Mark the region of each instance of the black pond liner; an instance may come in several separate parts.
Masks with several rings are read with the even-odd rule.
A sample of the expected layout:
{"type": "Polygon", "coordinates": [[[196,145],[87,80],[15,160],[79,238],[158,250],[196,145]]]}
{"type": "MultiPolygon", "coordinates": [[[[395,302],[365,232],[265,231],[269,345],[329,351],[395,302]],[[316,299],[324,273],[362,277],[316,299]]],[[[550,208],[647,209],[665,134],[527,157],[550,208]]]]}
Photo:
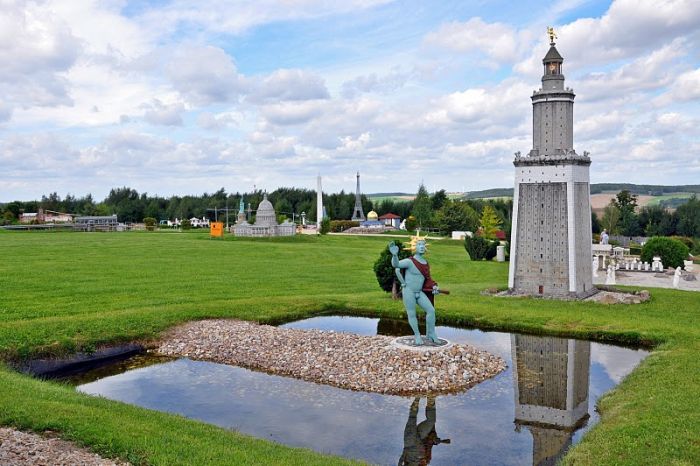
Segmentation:
{"type": "Polygon", "coordinates": [[[77,353],[65,358],[50,358],[29,360],[18,365],[16,369],[21,372],[43,379],[64,379],[80,375],[92,370],[127,360],[136,355],[144,353],[147,349],[141,344],[125,344],[102,348],[90,353],[77,353]]]}
{"type": "MultiPolygon", "coordinates": [[[[615,386],[647,355],[646,351],[581,340],[437,326],[438,336],[459,343],[470,344],[504,358],[509,366],[505,371],[463,392],[451,395],[407,397],[352,391],[220,364],[186,359],[167,359],[149,354],[143,354],[66,379],[77,386],[79,391],[162,411],[174,413],[277,442],[379,464],[555,464],[599,418],[594,405],[600,396],[615,386]]],[[[406,321],[360,317],[321,316],[284,324],[283,327],[345,331],[365,335],[404,335],[410,332],[406,321]]]]}

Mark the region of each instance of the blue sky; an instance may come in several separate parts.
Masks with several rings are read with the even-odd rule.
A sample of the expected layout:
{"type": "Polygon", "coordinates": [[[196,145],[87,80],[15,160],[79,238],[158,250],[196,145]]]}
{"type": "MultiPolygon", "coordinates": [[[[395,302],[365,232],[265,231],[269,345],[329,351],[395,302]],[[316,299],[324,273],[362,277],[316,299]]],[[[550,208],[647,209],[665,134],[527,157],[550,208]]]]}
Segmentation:
{"type": "Polygon", "coordinates": [[[591,182],[629,182],[649,184],[700,184],[700,3],[692,0],[617,0],[613,2],[569,0],[555,2],[459,1],[320,0],[199,2],[183,0],[147,2],[46,0],[37,2],[9,1],[0,14],[0,201],[35,199],[54,191],[103,198],[112,187],[125,186],[164,196],[215,191],[222,187],[231,192],[286,186],[314,188],[317,173],[322,175],[326,191],[354,190],[354,172],[361,171],[364,192],[415,191],[422,180],[430,190],[464,191],[513,186],[513,152],[531,149],[531,92],[540,86],[541,60],[548,48],[546,26],[555,26],[568,85],[576,90],[574,149],[591,151],[591,182]]]}

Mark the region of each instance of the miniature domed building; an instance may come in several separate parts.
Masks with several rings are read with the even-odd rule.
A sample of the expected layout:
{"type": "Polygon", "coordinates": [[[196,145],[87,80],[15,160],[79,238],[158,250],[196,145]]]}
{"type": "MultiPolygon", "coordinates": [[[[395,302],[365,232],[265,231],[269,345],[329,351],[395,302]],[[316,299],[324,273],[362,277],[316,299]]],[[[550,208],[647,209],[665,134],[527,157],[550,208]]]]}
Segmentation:
{"type": "Polygon", "coordinates": [[[277,226],[276,214],[274,208],[272,204],[267,197],[267,193],[265,193],[263,199],[260,203],[257,210],[256,214],[256,218],[255,225],[264,226],[277,226]]]}
{"type": "Polygon", "coordinates": [[[364,228],[377,229],[384,229],[384,224],[378,220],[378,214],[372,210],[367,215],[367,220],[360,222],[360,227],[364,228]]]}
{"type": "Polygon", "coordinates": [[[239,214],[239,221],[231,228],[235,236],[256,237],[291,236],[295,235],[295,224],[287,220],[281,224],[277,224],[276,213],[272,204],[267,198],[266,192],[263,199],[260,203],[256,212],[256,219],[255,224],[250,224],[239,214]]]}

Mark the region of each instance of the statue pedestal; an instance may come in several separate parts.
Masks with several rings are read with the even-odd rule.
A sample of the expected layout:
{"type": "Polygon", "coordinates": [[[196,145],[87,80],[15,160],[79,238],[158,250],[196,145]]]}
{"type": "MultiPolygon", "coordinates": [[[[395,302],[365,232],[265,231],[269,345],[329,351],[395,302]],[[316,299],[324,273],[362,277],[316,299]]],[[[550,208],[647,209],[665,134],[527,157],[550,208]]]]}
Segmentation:
{"type": "Polygon", "coordinates": [[[423,345],[415,345],[415,336],[412,335],[408,336],[396,337],[391,343],[391,346],[397,348],[412,351],[420,352],[441,351],[449,348],[453,346],[453,343],[445,339],[439,338],[438,337],[439,343],[434,343],[426,337],[422,335],[423,341],[423,345]]]}

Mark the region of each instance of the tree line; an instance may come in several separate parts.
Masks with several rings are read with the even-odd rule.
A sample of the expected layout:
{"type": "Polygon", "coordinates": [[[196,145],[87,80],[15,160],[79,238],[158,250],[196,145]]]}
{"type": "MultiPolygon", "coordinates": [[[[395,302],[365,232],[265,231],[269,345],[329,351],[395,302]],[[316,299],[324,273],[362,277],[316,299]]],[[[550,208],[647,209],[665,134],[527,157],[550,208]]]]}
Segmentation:
{"type": "Polygon", "coordinates": [[[638,196],[627,190],[621,190],[605,208],[602,216],[599,220],[593,213],[593,230],[595,234],[605,229],[610,233],[626,236],[679,236],[700,238],[700,199],[694,195],[674,210],[669,209],[661,205],[638,207],[638,196]]]}
{"type": "MultiPolygon", "coordinates": [[[[128,187],[113,188],[104,200],[98,202],[89,194],[80,198],[69,194],[62,198],[55,192],[34,201],[14,201],[0,205],[0,222],[4,224],[17,223],[21,212],[36,212],[40,209],[82,215],[116,215],[121,222],[142,222],[147,216],[159,220],[196,217],[222,220],[228,207],[230,222],[234,221],[241,198],[253,216],[265,193],[260,190],[243,193],[227,193],[223,187],[214,193],[171,197],[151,196],[128,187]]],[[[477,231],[485,207],[489,206],[495,213],[501,228],[509,238],[513,205],[510,199],[450,199],[443,189],[430,194],[421,183],[413,200],[395,200],[387,197],[375,203],[365,195],[360,196],[365,215],[372,209],[380,216],[391,212],[407,220],[409,228],[448,233],[452,231],[477,231]]],[[[695,195],[673,210],[658,205],[639,208],[636,195],[624,189],[607,206],[601,218],[592,215],[593,233],[599,233],[604,227],[609,233],[629,236],[674,236],[700,237],[700,200],[695,195]]],[[[316,190],[283,187],[269,193],[268,198],[279,216],[297,221],[303,212],[310,221],[316,220],[316,190]]],[[[355,203],[355,194],[343,192],[322,195],[328,218],[336,220],[351,219],[355,203]]]]}
{"type": "MultiPolygon", "coordinates": [[[[0,205],[0,221],[4,224],[17,223],[22,212],[37,212],[40,208],[46,211],[64,212],[79,215],[93,215],[106,216],[116,214],[120,222],[142,222],[145,217],[160,220],[170,220],[196,217],[223,220],[228,209],[230,222],[234,222],[242,197],[245,210],[254,218],[255,210],[265,194],[262,190],[242,193],[227,193],[223,187],[216,192],[194,195],[165,197],[143,193],[128,187],[112,188],[104,200],[98,202],[89,194],[81,198],[68,194],[63,198],[55,192],[33,201],[15,201],[0,205]]],[[[365,216],[373,209],[380,216],[390,212],[410,221],[410,227],[447,232],[458,230],[476,231],[479,226],[479,218],[486,204],[492,205],[502,221],[505,228],[509,229],[512,207],[512,201],[494,201],[449,199],[444,189],[430,194],[421,184],[414,200],[394,200],[387,198],[374,202],[364,194],[360,197],[365,216]]],[[[298,221],[303,212],[310,221],[316,220],[316,190],[283,187],[268,193],[268,199],[273,205],[279,217],[284,217],[298,221]]],[[[352,218],[355,202],[355,194],[342,192],[323,194],[323,204],[330,219],[339,220],[352,218]]]]}

